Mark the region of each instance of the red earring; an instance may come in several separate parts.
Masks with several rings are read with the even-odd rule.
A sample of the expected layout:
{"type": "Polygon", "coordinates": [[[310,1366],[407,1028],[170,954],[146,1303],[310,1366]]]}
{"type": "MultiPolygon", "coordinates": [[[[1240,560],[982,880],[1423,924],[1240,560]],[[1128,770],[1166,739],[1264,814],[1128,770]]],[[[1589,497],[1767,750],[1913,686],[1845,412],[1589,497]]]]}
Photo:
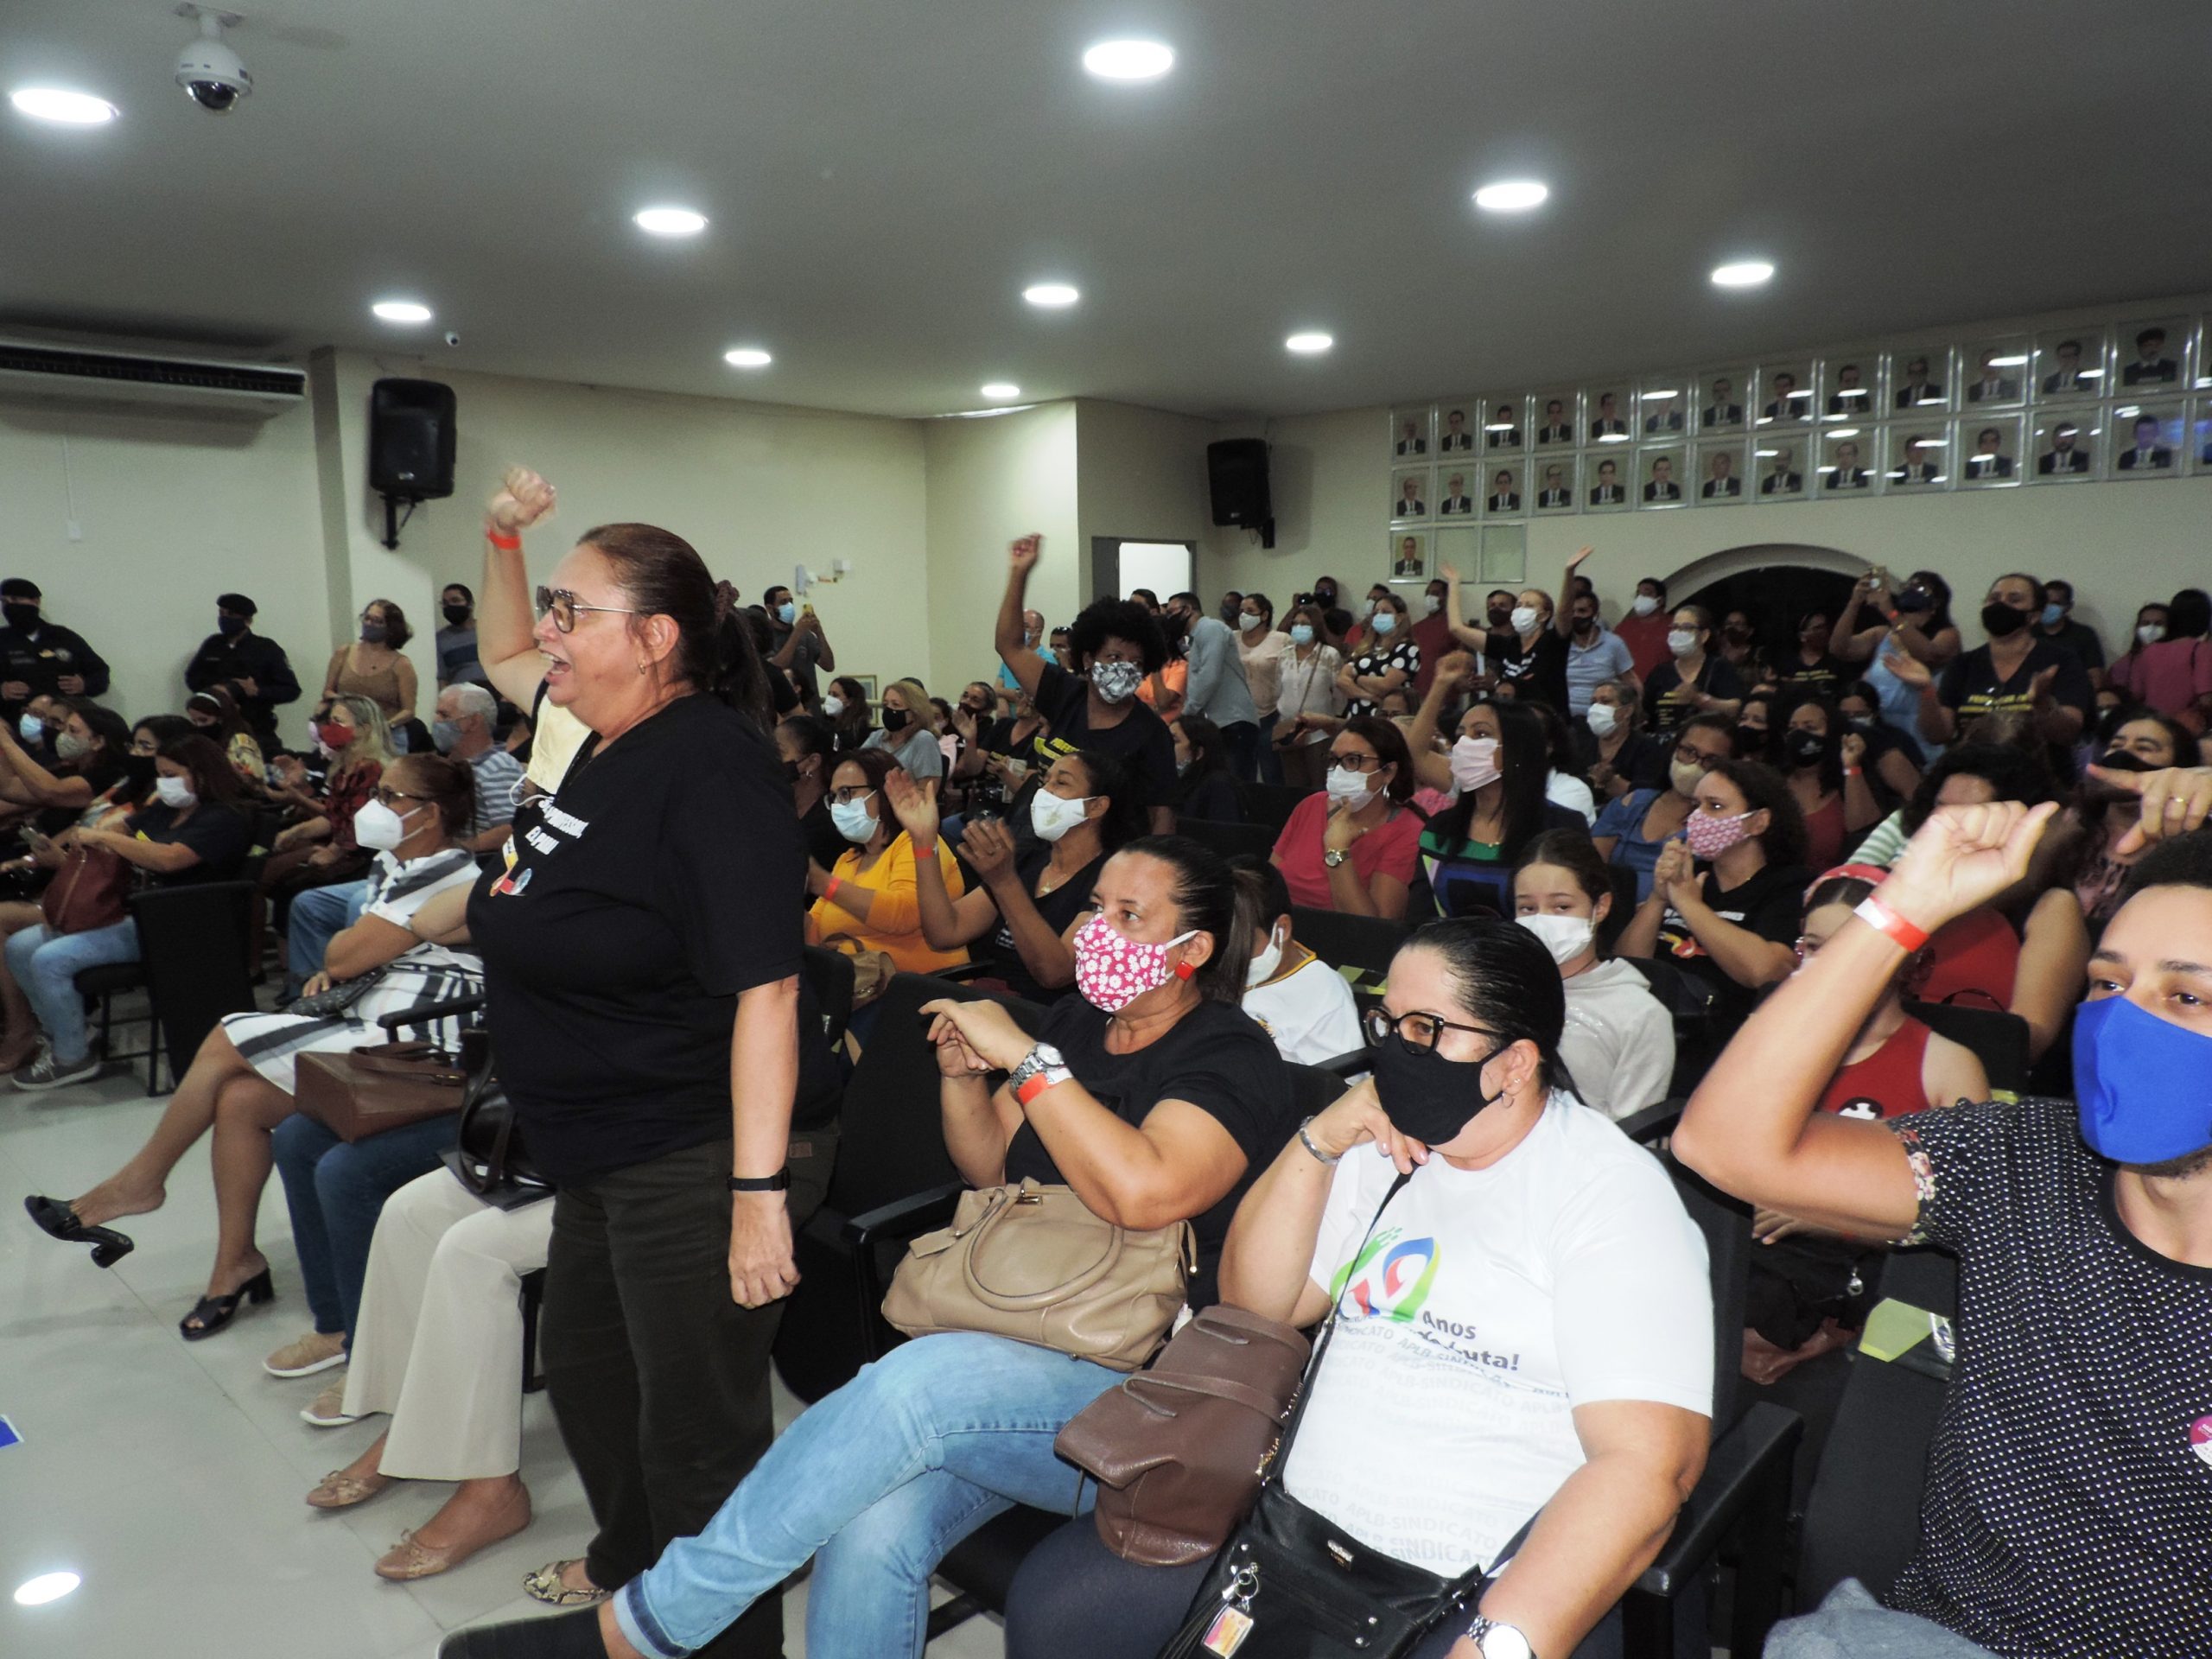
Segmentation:
{"type": "Polygon", "coordinates": [[[1186,961],[1176,965],[1173,970],[1175,977],[1186,982],[1193,977],[1197,970],[1193,964],[1186,961]]]}

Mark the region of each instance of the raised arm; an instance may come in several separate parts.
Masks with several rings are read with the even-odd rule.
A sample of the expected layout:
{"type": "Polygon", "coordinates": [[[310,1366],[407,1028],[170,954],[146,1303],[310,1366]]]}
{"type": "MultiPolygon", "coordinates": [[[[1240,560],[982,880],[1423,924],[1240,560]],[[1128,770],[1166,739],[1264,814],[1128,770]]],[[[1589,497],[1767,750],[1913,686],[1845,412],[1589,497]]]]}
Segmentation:
{"type": "Polygon", "coordinates": [[[550,517],[556,503],[555,488],[537,474],[520,467],[512,468],[486,508],[485,564],[478,601],[478,658],[493,686],[512,703],[527,712],[544,677],[544,660],[532,639],[533,620],[525,564],[519,540],[523,531],[550,517]]]}
{"type": "Polygon", "coordinates": [[[20,785],[21,794],[10,794],[23,804],[47,808],[81,808],[90,804],[95,792],[89,779],[81,776],[56,774],[40,764],[18,743],[15,730],[0,722],[0,776],[12,775],[12,781],[20,785]]]}
{"type": "Polygon", "coordinates": [[[1001,823],[977,819],[968,825],[959,849],[982,887],[976,893],[962,896],[961,905],[975,904],[978,924],[962,943],[979,936],[993,919],[1003,918],[1026,969],[1041,987],[1056,989],[1073,983],[1075,970],[1073,950],[1066,938],[1054,930],[1040,912],[1017,867],[1014,838],[1001,823]]]}
{"type": "Polygon", "coordinates": [[[1027,582],[1041,554],[1042,535],[1033,533],[1014,542],[1009,548],[1007,581],[995,626],[995,648],[1026,692],[1034,697],[1046,661],[1027,642],[1024,620],[1027,582]]]}
{"type": "Polygon", "coordinates": [[[1444,565],[1440,568],[1440,575],[1447,583],[1446,617],[1448,627],[1455,640],[1471,651],[1479,653],[1487,646],[1487,635],[1482,631],[1471,628],[1465,622],[1460,594],[1460,577],[1455,568],[1450,565],[1444,565]]]}
{"type": "Polygon", "coordinates": [[[1586,545],[1567,562],[1560,585],[1559,597],[1554,611],[1554,630],[1563,639],[1571,639],[1573,630],[1572,617],[1574,579],[1577,569],[1592,554],[1594,548],[1586,545]]]}
{"type": "Polygon", "coordinates": [[[1474,659],[1468,653],[1454,652],[1440,659],[1429,687],[1405,733],[1418,785],[1449,793],[1453,785],[1448,757],[1435,750],[1442,709],[1473,665],[1474,659]]]}
{"type": "MultiPolygon", "coordinates": [[[[937,855],[939,831],[937,780],[917,782],[901,769],[894,769],[887,779],[884,792],[914,850],[915,892],[922,937],[932,950],[944,951],[963,946],[986,931],[995,914],[989,895],[980,889],[952,898],[937,855]]],[[[857,902],[861,890],[855,888],[852,895],[857,902]]],[[[846,890],[841,887],[840,904],[846,890]]]]}

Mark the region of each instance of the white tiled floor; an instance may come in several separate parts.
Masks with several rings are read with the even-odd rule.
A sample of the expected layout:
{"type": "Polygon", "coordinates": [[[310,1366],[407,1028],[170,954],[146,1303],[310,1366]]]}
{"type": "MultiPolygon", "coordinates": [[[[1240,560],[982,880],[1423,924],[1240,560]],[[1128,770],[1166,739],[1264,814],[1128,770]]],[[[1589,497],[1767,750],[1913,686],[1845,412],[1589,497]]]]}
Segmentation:
{"type": "MultiPolygon", "coordinates": [[[[261,1213],[260,1243],[274,1265],[278,1298],[210,1339],[187,1344],[175,1326],[204,1287],[215,1230],[205,1141],[177,1169],[162,1212],[121,1224],[138,1249],[111,1271],[92,1268],[87,1249],[48,1240],[19,1211],[23,1193],[71,1197],[108,1173],[140,1143],[162,1109],[114,1073],[99,1082],[34,1096],[0,1087],[0,1406],[23,1439],[0,1453],[0,1594],[40,1573],[67,1568],[83,1576],[77,1592],[39,1608],[0,1599],[0,1656],[32,1659],[430,1659],[444,1630],[543,1610],[520,1592],[522,1576],[546,1561],[580,1554],[591,1531],[588,1513],[542,1394],[525,1400],[523,1473],[534,1497],[534,1524],[448,1574],[400,1586],[375,1578],[372,1562],[442,1503],[450,1487],[409,1484],[335,1516],[308,1510],[302,1497],[326,1471],[348,1463],[379,1431],[375,1421],[331,1431],[308,1427],[296,1414],[330,1376],[279,1382],[261,1371],[262,1357],[309,1325],[279,1185],[272,1176],[261,1213]]],[[[997,1659],[1003,1644],[995,1623],[978,1618],[931,1645],[941,1659],[997,1659]]],[[[803,1659],[804,1587],[786,1598],[787,1654],[803,1659]]]]}

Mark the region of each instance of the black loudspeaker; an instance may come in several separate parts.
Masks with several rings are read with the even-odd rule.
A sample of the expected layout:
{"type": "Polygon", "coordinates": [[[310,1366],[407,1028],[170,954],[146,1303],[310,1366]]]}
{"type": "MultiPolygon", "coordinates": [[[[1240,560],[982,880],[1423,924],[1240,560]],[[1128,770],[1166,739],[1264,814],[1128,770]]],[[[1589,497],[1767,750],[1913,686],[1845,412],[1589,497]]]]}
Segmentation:
{"type": "Polygon", "coordinates": [[[454,492],[456,435],[456,399],[453,389],[443,384],[420,379],[385,378],[373,384],[371,399],[369,480],[372,490],[385,497],[410,501],[446,498],[454,492]]]}
{"type": "Polygon", "coordinates": [[[1267,442],[1261,438],[1243,438],[1211,442],[1206,448],[1212,521],[1215,525],[1262,530],[1272,522],[1267,442]]]}

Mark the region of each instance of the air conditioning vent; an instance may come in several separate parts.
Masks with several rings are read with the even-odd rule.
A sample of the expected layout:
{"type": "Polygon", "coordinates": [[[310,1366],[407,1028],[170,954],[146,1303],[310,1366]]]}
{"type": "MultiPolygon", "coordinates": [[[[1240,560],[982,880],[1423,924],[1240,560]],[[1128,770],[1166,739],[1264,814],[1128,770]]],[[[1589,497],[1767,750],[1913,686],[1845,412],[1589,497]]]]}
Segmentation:
{"type": "Polygon", "coordinates": [[[0,340],[0,397],[100,403],[112,405],[182,407],[258,418],[306,401],[306,372],[288,366],[203,361],[106,351],[94,348],[0,340]]]}

